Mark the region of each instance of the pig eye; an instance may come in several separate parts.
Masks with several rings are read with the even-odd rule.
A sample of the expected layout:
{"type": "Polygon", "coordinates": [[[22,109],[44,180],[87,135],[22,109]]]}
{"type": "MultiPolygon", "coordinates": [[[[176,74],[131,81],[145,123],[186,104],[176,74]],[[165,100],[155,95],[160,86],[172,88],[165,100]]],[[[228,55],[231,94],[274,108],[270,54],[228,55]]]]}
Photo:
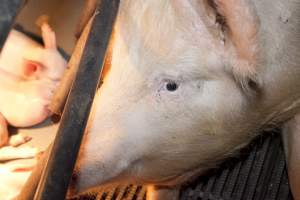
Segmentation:
{"type": "Polygon", "coordinates": [[[173,81],[170,81],[166,83],[166,86],[165,86],[168,91],[172,92],[177,90],[178,88],[178,84],[177,83],[173,81]]]}

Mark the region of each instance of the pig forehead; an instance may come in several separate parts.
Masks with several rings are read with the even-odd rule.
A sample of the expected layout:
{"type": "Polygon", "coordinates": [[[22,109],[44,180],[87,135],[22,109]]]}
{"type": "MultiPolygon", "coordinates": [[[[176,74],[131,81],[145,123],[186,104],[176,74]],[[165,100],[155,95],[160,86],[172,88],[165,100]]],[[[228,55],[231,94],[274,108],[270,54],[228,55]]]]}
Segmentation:
{"type": "Polygon", "coordinates": [[[114,74],[125,74],[130,73],[130,78],[134,74],[138,73],[144,77],[148,77],[152,75],[158,76],[161,74],[169,75],[175,77],[179,76],[183,77],[186,76],[189,78],[194,77],[212,78],[212,76],[226,75],[225,66],[223,57],[212,49],[208,50],[209,48],[203,50],[193,46],[184,46],[177,49],[170,49],[170,52],[160,53],[144,46],[140,46],[135,43],[127,43],[121,38],[115,37],[112,54],[110,69],[118,72],[114,74]]]}
{"type": "Polygon", "coordinates": [[[196,4],[191,0],[184,1],[180,0],[152,1],[145,1],[139,0],[133,1],[129,0],[122,1],[118,19],[120,30],[125,40],[141,40],[150,47],[161,49],[165,46],[170,47],[174,47],[178,42],[183,41],[199,45],[204,44],[211,44],[212,38],[207,28],[207,17],[205,17],[204,9],[204,5],[199,3],[196,4]]]}
{"type": "Polygon", "coordinates": [[[220,71],[222,56],[222,49],[210,34],[201,18],[193,6],[189,1],[142,1],[123,1],[117,23],[115,29],[116,47],[122,45],[123,50],[122,59],[126,54],[130,63],[145,70],[153,70],[153,66],[157,70],[176,70],[193,71],[203,73],[216,70],[220,71]]]}

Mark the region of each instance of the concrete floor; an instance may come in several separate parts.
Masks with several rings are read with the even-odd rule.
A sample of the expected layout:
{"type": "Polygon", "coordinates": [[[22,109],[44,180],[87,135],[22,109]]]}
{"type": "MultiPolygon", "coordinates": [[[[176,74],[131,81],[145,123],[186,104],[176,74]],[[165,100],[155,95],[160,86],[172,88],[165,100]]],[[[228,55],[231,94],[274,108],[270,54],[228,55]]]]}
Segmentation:
{"type": "Polygon", "coordinates": [[[43,123],[39,125],[32,127],[28,128],[18,129],[17,132],[30,137],[33,138],[29,142],[24,144],[23,146],[30,146],[37,147],[39,150],[44,151],[50,143],[54,140],[58,126],[60,124],[55,124],[49,119],[43,123]]]}

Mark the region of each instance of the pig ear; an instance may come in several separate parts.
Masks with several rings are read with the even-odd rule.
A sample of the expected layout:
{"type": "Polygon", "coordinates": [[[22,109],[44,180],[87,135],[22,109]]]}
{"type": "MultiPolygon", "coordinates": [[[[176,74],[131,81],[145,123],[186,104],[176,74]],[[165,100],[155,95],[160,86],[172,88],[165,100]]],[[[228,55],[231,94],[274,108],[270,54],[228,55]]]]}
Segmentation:
{"type": "Polygon", "coordinates": [[[43,23],[41,27],[43,41],[46,49],[56,49],[56,37],[54,32],[49,25],[50,24],[44,23],[43,23]]]}
{"type": "Polygon", "coordinates": [[[23,74],[25,78],[36,78],[38,77],[42,70],[42,64],[34,61],[29,60],[25,60],[25,64],[23,66],[23,74]]]}
{"type": "Polygon", "coordinates": [[[230,63],[231,69],[236,80],[240,82],[243,88],[247,90],[255,90],[259,88],[259,81],[257,76],[258,56],[258,41],[257,37],[259,22],[254,6],[250,0],[207,0],[210,7],[215,10],[216,15],[216,21],[220,23],[224,34],[224,39],[225,45],[231,45],[233,48],[229,59],[230,63]]]}

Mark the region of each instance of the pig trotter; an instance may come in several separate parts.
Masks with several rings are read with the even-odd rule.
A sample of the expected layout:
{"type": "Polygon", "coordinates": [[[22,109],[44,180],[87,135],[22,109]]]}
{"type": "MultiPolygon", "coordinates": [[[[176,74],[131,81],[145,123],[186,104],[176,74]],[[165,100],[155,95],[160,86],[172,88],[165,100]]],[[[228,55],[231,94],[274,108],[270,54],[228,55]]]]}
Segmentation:
{"type": "Polygon", "coordinates": [[[31,137],[22,135],[23,134],[16,134],[18,135],[14,135],[10,137],[9,141],[9,145],[15,147],[19,146],[25,143],[26,143],[32,139],[31,137]]]}

